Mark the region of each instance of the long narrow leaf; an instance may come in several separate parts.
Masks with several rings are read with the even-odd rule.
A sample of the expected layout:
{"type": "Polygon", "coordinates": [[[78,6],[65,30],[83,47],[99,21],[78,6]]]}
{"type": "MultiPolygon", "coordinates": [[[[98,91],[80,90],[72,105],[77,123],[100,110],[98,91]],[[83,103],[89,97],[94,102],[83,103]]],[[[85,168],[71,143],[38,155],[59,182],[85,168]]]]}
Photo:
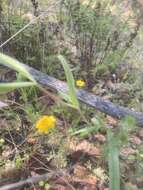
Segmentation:
{"type": "Polygon", "coordinates": [[[3,94],[11,91],[18,88],[27,87],[35,85],[35,83],[33,82],[14,82],[10,83],[0,83],[0,94],[3,94]]]}
{"type": "Polygon", "coordinates": [[[62,55],[59,55],[58,57],[61,62],[62,65],[64,69],[68,85],[69,89],[69,92],[70,100],[74,107],[77,107],[75,108],[79,109],[79,103],[77,98],[75,84],[73,75],[68,64],[65,59],[62,55]]]}
{"type": "Polygon", "coordinates": [[[109,190],[120,190],[120,175],[119,158],[119,150],[116,139],[111,132],[108,131],[108,159],[109,173],[110,181],[109,186],[109,190]]]}
{"type": "Polygon", "coordinates": [[[7,66],[13,69],[22,75],[26,78],[35,83],[37,82],[34,80],[34,79],[24,67],[16,60],[8,56],[1,53],[0,54],[0,64],[7,66]]]}

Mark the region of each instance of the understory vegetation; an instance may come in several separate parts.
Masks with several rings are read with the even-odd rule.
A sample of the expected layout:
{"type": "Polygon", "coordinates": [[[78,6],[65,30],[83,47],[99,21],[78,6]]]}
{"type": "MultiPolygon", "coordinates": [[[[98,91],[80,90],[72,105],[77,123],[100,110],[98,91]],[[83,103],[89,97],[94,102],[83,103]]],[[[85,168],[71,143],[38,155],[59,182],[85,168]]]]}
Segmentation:
{"type": "Polygon", "coordinates": [[[76,92],[89,92],[96,96],[113,103],[128,108],[133,111],[143,112],[143,66],[142,62],[143,56],[143,3],[139,0],[62,0],[0,0],[0,121],[0,189],[7,184],[11,184],[31,178],[31,181],[20,186],[14,189],[33,190],[93,190],[143,190],[143,129],[138,124],[134,117],[128,116],[118,119],[110,116],[80,101],[76,92]],[[51,88],[49,84],[41,85],[21,62],[61,81],[65,81],[68,87],[68,93],[63,93],[59,86],[59,91],[51,88]],[[35,180],[34,176],[40,176],[39,180],[35,180]],[[50,177],[43,177],[46,173],[50,177]]]}

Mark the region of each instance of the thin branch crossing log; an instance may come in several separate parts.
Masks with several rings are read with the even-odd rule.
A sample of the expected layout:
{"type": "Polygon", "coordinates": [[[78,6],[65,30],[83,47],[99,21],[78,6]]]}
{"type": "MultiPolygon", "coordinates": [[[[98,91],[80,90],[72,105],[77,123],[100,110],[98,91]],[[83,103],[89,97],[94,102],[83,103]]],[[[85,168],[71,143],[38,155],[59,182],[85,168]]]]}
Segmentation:
{"type": "MultiPolygon", "coordinates": [[[[120,119],[124,118],[126,116],[131,116],[135,118],[137,122],[137,124],[141,127],[143,127],[143,113],[134,111],[128,108],[121,106],[115,104],[109,101],[105,100],[100,97],[88,92],[85,90],[81,89],[77,89],[77,96],[80,101],[90,106],[95,108],[100,111],[113,117],[120,119]]],[[[48,75],[41,72],[31,67],[24,64],[20,63],[21,64],[25,67],[34,78],[37,82],[47,87],[49,87],[56,90],[64,93],[68,93],[68,87],[66,83],[48,75]]]]}
{"type": "Polygon", "coordinates": [[[18,182],[11,184],[10,184],[0,187],[0,190],[15,190],[20,188],[21,187],[26,186],[24,185],[29,185],[37,183],[40,181],[43,181],[48,180],[54,177],[61,176],[63,175],[63,172],[59,172],[57,171],[58,172],[53,172],[40,175],[31,177],[27,178],[29,179],[23,180],[22,180],[18,182]]]}

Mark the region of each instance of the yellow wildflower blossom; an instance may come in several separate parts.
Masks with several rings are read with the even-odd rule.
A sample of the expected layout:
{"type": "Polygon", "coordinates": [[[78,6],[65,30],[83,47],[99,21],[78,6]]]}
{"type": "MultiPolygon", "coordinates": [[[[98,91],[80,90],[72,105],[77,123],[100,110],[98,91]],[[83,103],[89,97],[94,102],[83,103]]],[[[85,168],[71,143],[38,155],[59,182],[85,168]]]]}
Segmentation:
{"type": "Polygon", "coordinates": [[[53,116],[45,116],[47,115],[43,116],[37,121],[36,125],[36,129],[37,129],[39,133],[43,133],[47,134],[51,129],[55,128],[56,122],[56,118],[53,116]]]}
{"type": "Polygon", "coordinates": [[[85,87],[86,84],[85,81],[81,80],[76,80],[76,86],[81,88],[85,87]]]}

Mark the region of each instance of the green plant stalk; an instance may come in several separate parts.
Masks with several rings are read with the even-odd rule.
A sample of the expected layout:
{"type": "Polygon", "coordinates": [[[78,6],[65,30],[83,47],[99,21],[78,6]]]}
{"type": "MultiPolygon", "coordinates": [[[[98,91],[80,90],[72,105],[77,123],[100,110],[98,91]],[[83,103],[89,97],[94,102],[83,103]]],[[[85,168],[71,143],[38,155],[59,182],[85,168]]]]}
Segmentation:
{"type": "Polygon", "coordinates": [[[0,83],[0,94],[6,93],[16,89],[19,88],[33,86],[36,84],[33,82],[12,82],[10,83],[0,83]]]}
{"type": "Polygon", "coordinates": [[[36,82],[29,72],[16,60],[4,54],[0,53],[0,64],[5,65],[3,66],[7,66],[12,69],[16,71],[23,76],[31,81],[36,84],[36,82]]]}
{"type": "Polygon", "coordinates": [[[117,144],[118,139],[116,139],[114,135],[109,130],[108,132],[108,159],[109,175],[110,180],[109,185],[109,190],[120,190],[120,173],[119,156],[119,151],[118,142],[117,144]]]}
{"type": "Polygon", "coordinates": [[[70,104],[71,102],[73,106],[79,110],[80,109],[79,107],[79,103],[77,98],[75,84],[73,75],[68,64],[65,59],[62,55],[58,55],[58,59],[60,60],[65,72],[66,77],[69,90],[69,96],[70,104]]]}
{"type": "Polygon", "coordinates": [[[18,88],[33,86],[37,85],[37,83],[28,71],[16,60],[8,56],[1,53],[0,54],[0,64],[1,64],[10,68],[16,71],[21,75],[27,79],[31,80],[30,81],[26,81],[14,82],[0,83],[0,94],[7,93],[18,88]]]}

